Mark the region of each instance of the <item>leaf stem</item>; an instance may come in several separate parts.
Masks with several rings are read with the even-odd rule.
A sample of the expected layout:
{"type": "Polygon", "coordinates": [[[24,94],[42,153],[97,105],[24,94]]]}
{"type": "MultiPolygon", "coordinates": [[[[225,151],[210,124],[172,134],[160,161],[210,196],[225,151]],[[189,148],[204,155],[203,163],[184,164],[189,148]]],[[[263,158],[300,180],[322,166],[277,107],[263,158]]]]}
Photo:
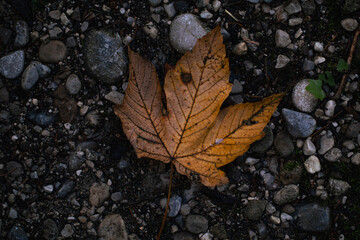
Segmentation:
{"type": "Polygon", "coordinates": [[[172,161],[171,163],[171,167],[169,183],[168,192],[167,201],[165,211],[162,222],[161,227],[158,234],[157,239],[158,240],[160,240],[161,235],[166,221],[166,217],[168,212],[170,199],[171,193],[172,180],[173,176],[174,168],[172,161]]]}
{"type": "MultiPolygon", "coordinates": [[[[355,50],[358,37],[360,33],[360,28],[358,28],[355,33],[353,39],[353,40],[349,54],[347,61],[349,68],[350,70],[351,61],[352,63],[353,54],[355,50]]],[[[340,96],[343,89],[345,85],[347,76],[349,74],[345,73],[344,74],[341,81],[340,85],[336,93],[333,97],[333,99],[338,99],[340,96]]]]}

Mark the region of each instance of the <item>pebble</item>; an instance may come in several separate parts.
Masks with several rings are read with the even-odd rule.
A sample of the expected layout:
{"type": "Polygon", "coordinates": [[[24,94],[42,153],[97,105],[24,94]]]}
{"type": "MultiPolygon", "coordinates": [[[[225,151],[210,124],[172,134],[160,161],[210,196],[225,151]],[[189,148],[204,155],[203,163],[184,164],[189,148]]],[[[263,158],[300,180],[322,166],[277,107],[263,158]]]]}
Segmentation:
{"type": "Polygon", "coordinates": [[[316,120],[311,116],[307,114],[295,111],[289,109],[283,108],[282,113],[285,119],[286,124],[288,131],[293,137],[298,138],[305,138],[311,135],[315,129],[316,127],[316,120]]]}
{"type": "Polygon", "coordinates": [[[123,197],[121,193],[122,192],[115,192],[111,194],[111,200],[115,202],[120,201],[123,197]]]}
{"type": "Polygon", "coordinates": [[[48,240],[53,240],[57,239],[57,238],[59,234],[59,230],[55,221],[51,219],[46,219],[43,223],[42,228],[43,226],[43,237],[48,240]]]}
{"type": "Polygon", "coordinates": [[[30,111],[26,116],[27,119],[32,122],[42,127],[45,127],[50,125],[56,121],[56,117],[48,112],[49,111],[33,109],[35,110],[30,111]]]}
{"type": "Polygon", "coordinates": [[[341,180],[334,179],[330,179],[329,182],[329,184],[330,192],[336,196],[340,196],[346,193],[351,187],[348,183],[348,182],[341,180]]]}
{"type": "Polygon", "coordinates": [[[61,229],[61,233],[62,237],[63,237],[67,238],[72,236],[74,234],[74,230],[72,226],[70,224],[66,224],[62,230],[61,229]]]}
{"type": "Polygon", "coordinates": [[[305,13],[305,15],[309,16],[313,15],[314,11],[315,11],[316,7],[314,0],[305,0],[307,1],[303,1],[301,5],[304,13],[305,13]]]}
{"type": "Polygon", "coordinates": [[[22,72],[24,68],[25,60],[25,54],[23,50],[18,50],[16,51],[11,53],[0,58],[0,72],[5,78],[12,79],[17,78],[22,72]]]}
{"type": "Polygon", "coordinates": [[[283,55],[278,55],[275,68],[278,69],[285,67],[290,61],[290,60],[287,56],[283,55]]]}
{"type": "Polygon", "coordinates": [[[351,122],[348,127],[345,134],[346,137],[351,139],[352,138],[357,138],[360,133],[360,123],[358,122],[351,122]]]}
{"type": "Polygon", "coordinates": [[[121,216],[121,215],[117,214],[113,214],[111,215],[107,215],[104,219],[100,224],[98,229],[98,233],[101,239],[105,239],[114,240],[116,239],[121,240],[126,240],[128,239],[128,235],[124,221],[121,216]]]}
{"type": "Polygon", "coordinates": [[[172,2],[168,4],[164,4],[164,9],[166,13],[170,19],[174,17],[175,17],[176,13],[176,8],[175,10],[174,2],[172,2]]]}
{"type": "Polygon", "coordinates": [[[299,110],[303,112],[309,113],[315,110],[316,107],[318,103],[318,99],[314,97],[311,93],[309,93],[306,89],[309,83],[309,79],[303,79],[297,83],[293,89],[292,96],[292,101],[295,107],[299,110]]]}
{"type": "Polygon", "coordinates": [[[18,214],[16,210],[14,208],[10,208],[8,216],[10,219],[14,219],[18,218],[18,214]]]}
{"type": "Polygon", "coordinates": [[[315,155],[311,156],[304,162],[304,166],[308,173],[313,174],[320,171],[321,169],[320,161],[315,155]]]}
{"type": "Polygon", "coordinates": [[[8,239],[11,240],[28,240],[28,236],[23,227],[19,226],[13,226],[10,230],[8,234],[8,239]]]}
{"type": "Polygon", "coordinates": [[[249,201],[245,209],[245,216],[250,220],[254,221],[258,221],[262,216],[265,209],[267,205],[267,201],[265,200],[252,200],[254,201],[249,201]]]}
{"type": "Polygon", "coordinates": [[[267,126],[263,129],[263,131],[265,134],[265,136],[259,140],[251,144],[251,149],[253,152],[260,153],[265,153],[273,144],[274,138],[273,133],[271,127],[267,126]]]}
{"type": "Polygon", "coordinates": [[[300,12],[302,9],[300,3],[296,0],[291,0],[284,8],[285,11],[290,15],[300,12]]]}
{"type": "Polygon", "coordinates": [[[324,51],[324,47],[322,43],[318,42],[315,42],[314,45],[314,50],[318,52],[323,52],[324,51]]]}
{"type": "Polygon", "coordinates": [[[288,33],[280,29],[278,29],[275,34],[275,41],[276,47],[283,48],[287,47],[291,42],[291,41],[290,37],[288,33]]]}
{"type": "Polygon", "coordinates": [[[62,13],[60,17],[62,25],[66,26],[67,25],[71,23],[71,22],[67,17],[65,13],[62,13]]]}
{"type": "Polygon", "coordinates": [[[149,0],[149,2],[152,7],[156,7],[161,4],[162,0],[149,0]]]}
{"type": "Polygon", "coordinates": [[[27,22],[20,20],[16,22],[15,26],[16,36],[14,42],[14,47],[16,48],[20,48],[26,46],[26,45],[29,41],[29,27],[27,23],[27,22]]]}
{"type": "Polygon", "coordinates": [[[214,0],[212,3],[213,10],[216,12],[220,9],[221,5],[221,1],[217,0],[214,0]]]}
{"type": "Polygon", "coordinates": [[[239,56],[244,55],[248,54],[247,53],[248,47],[247,49],[247,44],[245,42],[241,42],[237,44],[233,47],[233,53],[239,56]]]}
{"type": "Polygon", "coordinates": [[[52,185],[45,185],[43,188],[46,193],[52,193],[54,189],[54,186],[52,185]]]}
{"type": "Polygon", "coordinates": [[[356,165],[360,165],[360,153],[357,153],[351,157],[351,162],[356,165]]]}
{"type": "Polygon", "coordinates": [[[158,35],[158,30],[154,23],[152,22],[147,22],[149,23],[145,24],[144,29],[143,27],[144,32],[148,35],[153,39],[156,39],[158,35]]]}
{"type": "Polygon", "coordinates": [[[21,85],[24,90],[30,90],[35,84],[38,80],[39,78],[39,74],[37,69],[34,63],[30,63],[28,67],[24,70],[22,77],[21,85]]]}
{"type": "Polygon", "coordinates": [[[280,218],[282,222],[292,221],[293,219],[294,218],[290,215],[286,213],[281,213],[280,218]]]}
{"type": "Polygon", "coordinates": [[[93,183],[89,191],[89,201],[90,205],[94,206],[99,207],[103,204],[104,201],[110,197],[110,187],[107,185],[103,183],[93,183]]]}
{"type": "Polygon", "coordinates": [[[312,155],[316,153],[316,148],[314,144],[311,140],[311,138],[307,138],[304,143],[303,146],[303,154],[307,156],[308,156],[312,155]]]}
{"type": "Polygon", "coordinates": [[[358,26],[358,21],[355,19],[350,18],[346,18],[341,21],[341,26],[346,30],[351,32],[356,30],[358,26]]]}
{"type": "Polygon", "coordinates": [[[314,64],[317,65],[318,65],[325,62],[326,60],[327,59],[321,56],[316,56],[314,59],[314,64]]]}
{"type": "Polygon", "coordinates": [[[186,13],[187,14],[182,14],[176,17],[172,22],[170,28],[170,34],[169,36],[171,45],[179,52],[184,53],[191,50],[195,45],[196,41],[207,33],[202,23],[196,16],[192,14],[186,13]]]}
{"type": "Polygon", "coordinates": [[[24,172],[23,166],[19,163],[15,161],[11,161],[7,162],[7,167],[6,169],[9,174],[10,172],[9,176],[13,178],[15,178],[21,176],[24,172]]]}
{"type": "Polygon", "coordinates": [[[210,19],[213,17],[213,14],[208,11],[206,9],[200,13],[200,17],[203,19],[209,20],[210,19]]]}
{"type": "Polygon", "coordinates": [[[348,150],[352,150],[355,149],[355,145],[353,141],[349,140],[345,140],[347,141],[344,141],[342,145],[348,149],[348,150]]]}
{"type": "Polygon", "coordinates": [[[92,75],[94,75],[97,79],[106,83],[113,83],[118,82],[125,72],[126,73],[128,60],[124,49],[122,45],[122,39],[118,33],[112,33],[111,31],[103,30],[92,30],[87,36],[85,40],[84,49],[84,57],[85,65],[92,75]]]}
{"type": "Polygon", "coordinates": [[[322,232],[326,231],[330,229],[331,223],[331,213],[329,207],[325,206],[320,206],[319,204],[315,203],[311,203],[299,207],[299,208],[296,215],[295,216],[297,226],[301,229],[305,231],[316,232],[322,232]]]}
{"type": "Polygon", "coordinates": [[[81,89],[81,82],[76,74],[72,74],[68,76],[66,83],[66,88],[70,95],[76,95],[81,89]]]}
{"type": "Polygon", "coordinates": [[[186,216],[190,214],[191,210],[191,206],[188,204],[184,204],[181,206],[180,213],[184,216],[186,216]]]}
{"type": "Polygon", "coordinates": [[[315,63],[312,61],[308,59],[305,59],[303,63],[303,71],[308,72],[313,70],[315,66],[315,63]]]}
{"type": "Polygon", "coordinates": [[[318,151],[319,154],[322,155],[323,155],[332,148],[333,148],[335,144],[335,140],[331,131],[326,131],[328,132],[324,135],[320,137],[320,149],[318,151]]]}
{"type": "Polygon", "coordinates": [[[49,30],[49,33],[50,39],[57,39],[61,37],[63,33],[62,29],[58,27],[54,27],[53,29],[49,30]]]}
{"type": "Polygon", "coordinates": [[[289,26],[293,26],[300,25],[303,21],[303,19],[301,18],[293,18],[289,19],[289,26]]]}
{"type": "Polygon", "coordinates": [[[169,217],[175,217],[179,212],[181,208],[181,204],[182,198],[180,196],[176,195],[175,195],[170,198],[169,206],[170,210],[169,211],[169,217]]]}
{"type": "Polygon", "coordinates": [[[204,233],[207,231],[208,227],[208,220],[204,217],[200,215],[189,215],[186,217],[185,224],[188,231],[195,234],[204,233]]]}
{"type": "Polygon", "coordinates": [[[281,131],[283,132],[278,133],[275,138],[274,143],[275,150],[276,150],[278,154],[282,157],[286,157],[291,155],[294,150],[294,145],[291,138],[287,132],[285,131],[281,131]]]}
{"type": "Polygon", "coordinates": [[[118,105],[122,104],[124,99],[124,94],[117,91],[112,91],[110,92],[104,96],[105,98],[106,99],[115,104],[118,105]]]}
{"type": "Polygon", "coordinates": [[[342,153],[340,149],[338,148],[333,148],[331,149],[327,152],[325,153],[324,158],[329,161],[332,162],[336,162],[340,160],[342,156],[342,153]]]}
{"type": "Polygon", "coordinates": [[[57,63],[65,59],[67,55],[67,48],[63,42],[58,40],[51,40],[47,43],[43,43],[40,47],[39,50],[39,58],[41,62],[48,63],[57,63]]]}
{"type": "Polygon", "coordinates": [[[55,20],[60,20],[61,12],[60,10],[54,10],[49,12],[49,17],[50,17],[55,20]]]}
{"type": "Polygon", "coordinates": [[[71,192],[75,185],[75,183],[73,181],[69,180],[67,181],[63,184],[62,185],[59,190],[57,194],[57,197],[61,198],[65,198],[68,193],[71,192]]]}
{"type": "Polygon", "coordinates": [[[325,110],[324,108],[325,112],[324,110],[326,116],[332,117],[334,114],[335,109],[336,105],[336,102],[333,100],[329,100],[325,105],[325,110]]]}
{"type": "Polygon", "coordinates": [[[296,200],[299,195],[299,188],[297,185],[291,184],[289,185],[287,185],[283,188],[277,192],[275,194],[273,199],[275,204],[279,205],[282,205],[296,200]]]}

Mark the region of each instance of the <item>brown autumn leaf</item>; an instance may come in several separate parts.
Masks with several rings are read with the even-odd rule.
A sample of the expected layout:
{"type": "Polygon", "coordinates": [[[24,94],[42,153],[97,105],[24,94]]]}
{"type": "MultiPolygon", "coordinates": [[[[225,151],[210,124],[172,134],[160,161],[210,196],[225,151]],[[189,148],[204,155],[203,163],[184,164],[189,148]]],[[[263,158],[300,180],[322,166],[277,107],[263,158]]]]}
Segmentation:
{"type": "Polygon", "coordinates": [[[179,173],[189,177],[193,173],[199,174],[202,183],[207,186],[213,186],[227,183],[228,179],[223,171],[217,169],[231,162],[237,157],[245,153],[251,144],[263,136],[263,129],[267,124],[284,94],[279,94],[268,97],[259,102],[239,104],[220,110],[221,105],[231,91],[232,85],[229,81],[229,65],[219,26],[202,38],[198,40],[192,51],[185,53],[175,66],[166,73],[164,85],[164,90],[166,98],[166,106],[163,105],[162,96],[162,91],[155,68],[151,63],[129,49],[129,81],[123,104],[115,106],[115,113],[120,117],[124,131],[135,150],[138,158],[145,157],[159,160],[165,163],[173,163],[179,173]]]}

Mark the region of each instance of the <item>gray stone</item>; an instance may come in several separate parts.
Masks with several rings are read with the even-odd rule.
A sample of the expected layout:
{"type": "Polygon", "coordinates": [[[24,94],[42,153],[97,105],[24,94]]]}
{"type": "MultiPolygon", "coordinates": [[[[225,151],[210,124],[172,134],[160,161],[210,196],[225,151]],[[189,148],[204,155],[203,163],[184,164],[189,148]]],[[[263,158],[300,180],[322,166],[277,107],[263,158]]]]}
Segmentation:
{"type": "Polygon", "coordinates": [[[104,30],[92,30],[87,36],[85,40],[85,45],[83,53],[86,67],[90,72],[93,75],[98,79],[106,83],[114,83],[120,80],[121,77],[125,74],[127,67],[127,63],[128,61],[122,43],[122,39],[118,33],[114,33],[110,31],[104,30]]]}
{"type": "Polygon", "coordinates": [[[176,232],[174,235],[174,240],[196,240],[197,238],[192,234],[191,233],[182,231],[183,232],[176,232]]]}
{"type": "Polygon", "coordinates": [[[267,201],[265,200],[252,200],[254,201],[249,201],[245,209],[245,216],[250,220],[254,221],[258,221],[262,216],[267,205],[267,201]]]}
{"type": "Polygon", "coordinates": [[[94,206],[99,207],[103,204],[104,201],[110,197],[110,187],[107,185],[103,183],[93,183],[89,191],[89,201],[90,205],[94,206]]]}
{"type": "Polygon", "coordinates": [[[25,46],[29,41],[29,28],[27,22],[20,20],[16,22],[15,26],[16,36],[14,42],[14,47],[16,48],[20,48],[25,46]]]}
{"type": "Polygon", "coordinates": [[[355,31],[358,26],[358,21],[355,19],[349,18],[345,18],[347,19],[343,19],[341,22],[342,27],[346,30],[352,32],[350,31],[355,31]]]}
{"type": "Polygon", "coordinates": [[[335,140],[331,131],[327,131],[327,133],[325,135],[321,136],[320,141],[320,149],[318,151],[319,154],[322,155],[323,155],[332,148],[333,148],[335,144],[335,140]]]}
{"type": "Polygon", "coordinates": [[[27,119],[36,124],[40,126],[45,127],[52,124],[56,119],[57,118],[48,112],[49,111],[43,110],[39,110],[35,109],[31,111],[26,115],[27,119]]]}
{"type": "Polygon", "coordinates": [[[351,187],[348,183],[348,182],[340,180],[335,179],[331,179],[330,178],[329,183],[330,192],[336,196],[340,196],[346,193],[351,187]]]}
{"type": "Polygon", "coordinates": [[[59,234],[59,230],[55,221],[51,219],[46,219],[43,223],[42,227],[43,229],[43,237],[48,240],[53,240],[57,239],[57,238],[59,234]]]}
{"type": "Polygon", "coordinates": [[[318,157],[314,156],[310,156],[304,163],[305,169],[306,169],[308,173],[313,174],[320,171],[321,169],[320,161],[319,161],[318,157]]]}
{"type": "Polygon", "coordinates": [[[170,28],[170,34],[169,36],[171,45],[180,53],[184,53],[191,50],[195,45],[196,41],[207,33],[202,23],[196,16],[192,14],[186,13],[187,14],[182,14],[176,17],[172,22],[170,28]]]}
{"type": "Polygon", "coordinates": [[[120,201],[123,197],[121,192],[115,192],[111,194],[111,200],[115,202],[120,201]]]}
{"type": "Polygon", "coordinates": [[[301,5],[304,13],[306,14],[304,15],[309,15],[309,16],[313,15],[314,11],[315,11],[316,7],[314,0],[306,0],[304,1],[303,1],[301,5]]]}
{"type": "Polygon", "coordinates": [[[261,139],[255,142],[251,145],[251,149],[253,152],[260,153],[265,153],[272,145],[274,140],[273,133],[271,127],[267,126],[263,129],[263,131],[265,134],[265,136],[261,139]]]}
{"type": "Polygon", "coordinates": [[[287,185],[283,188],[275,193],[273,201],[278,205],[282,205],[296,200],[299,195],[299,187],[293,184],[289,184],[291,185],[287,185]]]}
{"type": "Polygon", "coordinates": [[[210,19],[213,17],[213,14],[208,11],[206,9],[200,13],[200,17],[203,19],[209,20],[210,19]]]}
{"type": "Polygon", "coordinates": [[[68,37],[66,40],[66,46],[70,48],[77,46],[76,45],[76,41],[74,37],[68,37]]]}
{"type": "Polygon", "coordinates": [[[312,71],[314,69],[315,65],[316,64],[312,61],[308,59],[305,59],[303,63],[303,71],[308,72],[308,71],[312,71]]]}
{"type": "Polygon", "coordinates": [[[195,234],[204,233],[207,231],[208,227],[208,220],[204,217],[200,215],[188,215],[185,222],[187,230],[190,232],[195,234]]]}
{"type": "Polygon", "coordinates": [[[290,61],[290,60],[287,56],[283,55],[279,54],[281,55],[278,55],[276,64],[275,68],[278,69],[285,67],[290,61]]]}
{"type": "Polygon", "coordinates": [[[40,46],[39,51],[39,58],[41,62],[50,63],[57,63],[65,59],[67,55],[67,48],[64,43],[58,40],[52,40],[47,43],[44,43],[40,46]]]}
{"type": "Polygon", "coordinates": [[[282,111],[283,116],[284,116],[287,127],[288,130],[291,135],[296,138],[305,138],[311,135],[312,134],[316,127],[316,120],[311,116],[307,114],[299,112],[294,111],[289,109],[283,108],[282,111]]]}
{"type": "Polygon", "coordinates": [[[292,96],[292,101],[294,105],[298,110],[309,113],[315,110],[316,107],[318,102],[318,99],[314,97],[311,93],[309,93],[306,89],[309,83],[309,79],[303,79],[297,83],[293,89],[292,96]]]}
{"type": "Polygon", "coordinates": [[[239,94],[243,91],[243,87],[242,84],[238,81],[240,80],[235,79],[233,83],[232,89],[230,94],[239,94]]]}
{"type": "Polygon", "coordinates": [[[49,30],[50,39],[57,39],[61,37],[63,33],[62,29],[58,27],[54,27],[53,29],[49,30]]]}
{"type": "Polygon", "coordinates": [[[336,106],[336,102],[334,100],[331,100],[327,101],[327,102],[325,106],[325,110],[324,108],[325,115],[330,117],[334,115],[335,108],[336,106]]]}
{"type": "Polygon", "coordinates": [[[0,60],[0,73],[6,78],[13,79],[18,77],[22,72],[24,68],[25,58],[25,54],[23,50],[19,50],[2,57],[0,60]]]}
{"type": "Polygon", "coordinates": [[[18,218],[18,214],[16,210],[14,208],[10,208],[8,216],[10,219],[14,219],[18,218]]]}
{"type": "Polygon", "coordinates": [[[79,169],[84,161],[84,159],[77,156],[76,152],[74,152],[70,154],[68,161],[69,170],[73,172],[79,169]]]}
{"type": "Polygon", "coordinates": [[[117,105],[119,105],[123,103],[124,95],[124,94],[117,91],[113,91],[109,92],[109,93],[105,95],[105,99],[106,99],[113,103],[117,105]]]}
{"type": "Polygon", "coordinates": [[[351,162],[356,165],[360,165],[360,153],[357,153],[351,157],[351,162]]]}
{"type": "Polygon", "coordinates": [[[50,11],[49,14],[50,17],[55,20],[60,20],[61,12],[60,10],[52,10],[54,11],[50,11]]]}
{"type": "Polygon", "coordinates": [[[161,4],[162,0],[149,0],[150,5],[153,7],[155,7],[161,4]]]}
{"type": "Polygon", "coordinates": [[[24,70],[22,77],[21,85],[24,90],[30,90],[35,84],[38,81],[39,77],[38,71],[34,63],[30,63],[28,67],[24,70]]]}
{"type": "Polygon", "coordinates": [[[345,141],[341,144],[349,150],[351,150],[355,149],[355,145],[353,141],[351,140],[347,140],[345,141]]]}
{"type": "Polygon", "coordinates": [[[291,42],[291,41],[290,37],[288,33],[280,29],[278,29],[275,34],[275,41],[276,47],[283,48],[287,47],[291,42]]]}
{"type": "Polygon", "coordinates": [[[281,131],[283,132],[278,133],[275,138],[274,143],[275,150],[276,150],[278,154],[282,157],[286,157],[291,155],[294,150],[294,145],[291,138],[287,132],[285,131],[281,131]]]}
{"type": "Polygon", "coordinates": [[[342,156],[342,153],[340,149],[338,148],[333,148],[331,149],[327,152],[325,153],[324,158],[329,161],[331,162],[335,162],[340,160],[342,156]]]}
{"type": "Polygon", "coordinates": [[[357,138],[360,132],[360,123],[356,122],[351,122],[346,131],[345,136],[348,138],[357,138]]]}
{"type": "Polygon", "coordinates": [[[304,143],[303,146],[303,154],[307,156],[308,156],[312,155],[316,153],[316,148],[314,144],[311,140],[311,138],[307,138],[304,143]]]}
{"type": "Polygon", "coordinates": [[[326,231],[330,229],[331,223],[331,216],[329,207],[325,206],[323,207],[316,203],[309,203],[311,204],[304,205],[300,207],[295,215],[295,217],[297,225],[301,230],[313,232],[322,232],[326,231]]]}
{"type": "Polygon", "coordinates": [[[169,18],[173,18],[176,14],[176,10],[174,6],[174,2],[172,2],[168,4],[164,4],[164,9],[169,18]]]}
{"type": "Polygon", "coordinates": [[[62,237],[66,238],[70,237],[74,234],[74,230],[72,226],[70,224],[66,224],[62,230],[61,229],[61,233],[62,237]]]}
{"type": "Polygon", "coordinates": [[[218,223],[210,227],[210,231],[213,235],[215,238],[222,239],[226,239],[228,238],[226,230],[225,226],[218,223]]]}
{"type": "Polygon", "coordinates": [[[51,69],[47,66],[37,61],[33,61],[29,64],[33,64],[36,68],[38,72],[39,78],[45,78],[51,73],[51,69]]]}
{"type": "Polygon", "coordinates": [[[303,19],[301,18],[293,18],[289,19],[289,26],[293,26],[300,25],[303,21],[303,19]]]}
{"type": "Polygon", "coordinates": [[[241,42],[237,44],[233,47],[233,48],[232,52],[236,55],[240,56],[242,55],[246,55],[247,53],[248,47],[247,49],[247,44],[245,42],[241,42]]]}
{"type": "Polygon", "coordinates": [[[180,196],[176,195],[175,195],[170,198],[169,207],[170,208],[168,216],[171,217],[175,217],[179,212],[181,208],[181,204],[182,198],[180,196]]]}
{"type": "Polygon", "coordinates": [[[71,192],[75,185],[75,183],[73,181],[69,180],[65,182],[60,188],[57,194],[58,197],[61,198],[65,198],[68,193],[71,192]]]}
{"type": "Polygon", "coordinates": [[[126,240],[128,239],[128,235],[127,233],[125,224],[122,218],[119,214],[115,214],[111,215],[107,215],[104,219],[99,226],[98,231],[98,233],[101,238],[101,239],[108,240],[126,240]]]}
{"type": "Polygon", "coordinates": [[[27,234],[24,229],[20,226],[13,226],[10,230],[8,234],[8,240],[28,240],[28,238],[27,234]]]}
{"type": "Polygon", "coordinates": [[[66,88],[70,95],[76,95],[81,89],[81,82],[76,74],[72,74],[68,76],[66,83],[66,88]]]}
{"type": "Polygon", "coordinates": [[[301,11],[302,9],[300,3],[296,0],[291,0],[284,8],[284,9],[289,15],[297,13],[301,11]]]}

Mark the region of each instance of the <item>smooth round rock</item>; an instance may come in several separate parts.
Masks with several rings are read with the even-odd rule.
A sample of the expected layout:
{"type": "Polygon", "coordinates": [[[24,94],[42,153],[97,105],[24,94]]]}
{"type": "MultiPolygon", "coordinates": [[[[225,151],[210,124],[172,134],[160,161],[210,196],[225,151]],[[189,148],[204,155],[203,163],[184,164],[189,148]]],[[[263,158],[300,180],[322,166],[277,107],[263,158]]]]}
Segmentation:
{"type": "Polygon", "coordinates": [[[282,157],[286,157],[291,155],[294,150],[294,145],[291,138],[287,132],[286,131],[282,131],[276,135],[274,142],[274,146],[277,153],[282,157]]]}
{"type": "Polygon", "coordinates": [[[67,79],[66,84],[66,88],[70,95],[76,95],[81,89],[81,82],[76,74],[71,74],[67,79]]]}
{"type": "Polygon", "coordinates": [[[248,201],[250,202],[246,205],[245,212],[245,216],[250,220],[254,221],[258,221],[262,216],[267,204],[267,201],[265,200],[254,200],[252,201],[248,201]]]}
{"type": "Polygon", "coordinates": [[[170,28],[170,32],[169,36],[171,45],[180,53],[184,53],[191,50],[195,45],[197,40],[205,35],[207,32],[203,26],[202,22],[194,15],[189,13],[185,13],[187,14],[182,14],[176,17],[172,22],[170,28]]]}
{"type": "Polygon", "coordinates": [[[25,60],[25,54],[23,50],[18,50],[0,58],[0,72],[4,77],[9,79],[13,79],[19,76],[22,72],[24,68],[25,60]]]}
{"type": "Polygon", "coordinates": [[[99,236],[104,240],[128,240],[128,235],[126,229],[125,224],[122,218],[119,214],[114,214],[112,215],[107,215],[104,219],[99,226],[98,231],[99,236]]]}
{"type": "Polygon", "coordinates": [[[274,140],[273,133],[271,127],[267,126],[263,129],[263,131],[265,134],[265,136],[261,139],[251,144],[251,150],[257,153],[265,153],[272,145],[274,140]]]}
{"type": "Polygon", "coordinates": [[[316,120],[311,116],[307,114],[295,111],[289,109],[283,108],[282,113],[285,119],[286,124],[288,131],[293,137],[298,138],[305,138],[311,135],[315,129],[316,127],[316,120]]]}
{"type": "Polygon", "coordinates": [[[21,85],[24,90],[30,90],[35,84],[38,81],[39,77],[38,71],[36,67],[33,63],[30,63],[28,67],[24,70],[22,77],[21,85]]]}
{"type": "Polygon", "coordinates": [[[16,48],[20,48],[25,46],[29,41],[29,28],[28,23],[22,20],[20,20],[16,22],[15,26],[16,36],[14,42],[14,47],[16,48]]]}
{"type": "Polygon", "coordinates": [[[315,203],[309,203],[311,204],[304,205],[300,207],[299,208],[295,216],[295,219],[297,219],[296,223],[299,228],[305,231],[316,232],[323,232],[328,230],[331,226],[331,215],[329,207],[325,206],[320,206],[319,204],[315,203]]]}
{"type": "Polygon", "coordinates": [[[295,200],[296,200],[299,195],[299,188],[297,185],[292,184],[288,185],[287,185],[283,188],[277,192],[275,193],[273,201],[278,205],[280,205],[291,202],[295,200]]]}
{"type": "Polygon", "coordinates": [[[87,36],[85,40],[85,45],[83,50],[85,65],[91,74],[99,80],[108,83],[114,83],[119,81],[126,71],[128,62],[127,58],[120,35],[111,31],[105,30],[92,30],[87,36]]]}
{"type": "Polygon", "coordinates": [[[293,90],[292,95],[292,100],[294,105],[298,110],[309,113],[315,110],[317,103],[318,103],[318,99],[314,97],[311,93],[309,93],[306,89],[309,83],[309,79],[304,79],[299,82],[296,85],[293,90]]]}
{"type": "Polygon", "coordinates": [[[187,215],[186,222],[185,220],[187,230],[192,233],[197,234],[206,232],[208,228],[208,220],[204,217],[200,215],[189,215],[188,217],[187,215]]]}
{"type": "Polygon", "coordinates": [[[67,55],[67,48],[63,42],[58,40],[52,40],[47,43],[43,43],[40,47],[39,50],[39,58],[41,62],[48,63],[57,63],[65,59],[67,55]]]}
{"type": "Polygon", "coordinates": [[[320,171],[321,169],[320,161],[315,155],[311,156],[304,162],[304,166],[308,173],[313,174],[320,171]]]}
{"type": "Polygon", "coordinates": [[[350,18],[346,18],[341,21],[341,25],[345,30],[350,31],[350,32],[355,31],[358,26],[358,21],[355,19],[350,18]]]}

